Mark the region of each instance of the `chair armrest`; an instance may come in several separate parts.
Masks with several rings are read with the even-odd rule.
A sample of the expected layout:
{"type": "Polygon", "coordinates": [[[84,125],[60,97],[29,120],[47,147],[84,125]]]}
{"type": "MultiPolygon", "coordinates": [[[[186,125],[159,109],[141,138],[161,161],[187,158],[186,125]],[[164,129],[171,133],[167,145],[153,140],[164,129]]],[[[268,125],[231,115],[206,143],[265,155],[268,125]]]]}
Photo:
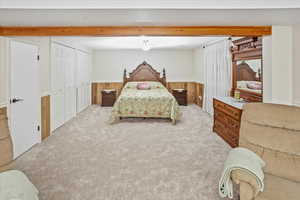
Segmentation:
{"type": "Polygon", "coordinates": [[[240,185],[240,194],[241,200],[250,200],[255,199],[259,192],[259,186],[256,180],[255,176],[254,176],[251,174],[241,170],[237,169],[237,170],[232,171],[231,176],[232,179],[235,183],[240,185]]]}

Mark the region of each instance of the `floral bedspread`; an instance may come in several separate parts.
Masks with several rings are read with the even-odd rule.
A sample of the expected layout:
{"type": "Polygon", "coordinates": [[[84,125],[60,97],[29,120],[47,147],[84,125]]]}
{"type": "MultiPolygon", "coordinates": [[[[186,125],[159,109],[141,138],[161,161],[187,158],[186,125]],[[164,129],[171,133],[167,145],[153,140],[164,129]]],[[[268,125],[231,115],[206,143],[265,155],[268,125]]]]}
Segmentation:
{"type": "Polygon", "coordinates": [[[152,88],[149,90],[139,90],[134,87],[126,87],[126,84],[119,97],[115,103],[113,107],[110,122],[113,123],[118,121],[122,117],[141,117],[164,118],[170,118],[174,124],[179,119],[181,114],[178,103],[174,97],[164,86],[152,88]]]}

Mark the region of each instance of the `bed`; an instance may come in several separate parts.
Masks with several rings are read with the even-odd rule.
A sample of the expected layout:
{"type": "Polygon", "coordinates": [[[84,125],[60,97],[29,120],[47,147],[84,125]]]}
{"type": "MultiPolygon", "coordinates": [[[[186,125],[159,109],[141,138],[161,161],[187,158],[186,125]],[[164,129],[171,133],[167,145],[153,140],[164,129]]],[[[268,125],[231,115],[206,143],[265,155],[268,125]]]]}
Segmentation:
{"type": "Polygon", "coordinates": [[[145,62],[141,64],[127,76],[126,70],[124,70],[123,88],[120,95],[114,105],[112,110],[110,122],[113,123],[118,122],[120,119],[128,117],[156,118],[166,118],[170,119],[174,125],[178,119],[179,120],[181,114],[178,103],[172,94],[167,90],[166,85],[166,77],[165,70],[163,70],[163,76],[161,77],[159,72],[153,69],[152,66],[145,62]]]}
{"type": "MultiPolygon", "coordinates": [[[[241,62],[237,67],[237,72],[236,76],[237,82],[237,88],[240,89],[250,92],[255,93],[261,94],[262,92],[261,72],[261,70],[259,67],[258,72],[255,72],[247,62],[248,61],[241,61],[241,62]]],[[[259,62],[261,62],[260,59],[259,62]]]]}

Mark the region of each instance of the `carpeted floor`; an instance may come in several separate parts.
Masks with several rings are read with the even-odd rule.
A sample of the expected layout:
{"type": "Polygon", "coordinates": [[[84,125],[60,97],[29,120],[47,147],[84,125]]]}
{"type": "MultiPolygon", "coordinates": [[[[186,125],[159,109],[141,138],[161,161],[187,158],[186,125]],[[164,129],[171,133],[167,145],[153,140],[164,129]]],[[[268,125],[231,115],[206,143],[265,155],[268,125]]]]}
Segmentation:
{"type": "Polygon", "coordinates": [[[219,200],[218,191],[218,182],[226,156],[230,148],[224,141],[211,131],[212,125],[212,119],[197,106],[182,107],[183,119],[174,126],[169,120],[149,119],[124,119],[119,124],[110,125],[106,123],[110,114],[111,108],[103,108],[96,106],[91,106],[77,117],[59,129],[50,137],[35,147],[15,161],[14,168],[24,171],[39,190],[41,200],[219,200]]]}

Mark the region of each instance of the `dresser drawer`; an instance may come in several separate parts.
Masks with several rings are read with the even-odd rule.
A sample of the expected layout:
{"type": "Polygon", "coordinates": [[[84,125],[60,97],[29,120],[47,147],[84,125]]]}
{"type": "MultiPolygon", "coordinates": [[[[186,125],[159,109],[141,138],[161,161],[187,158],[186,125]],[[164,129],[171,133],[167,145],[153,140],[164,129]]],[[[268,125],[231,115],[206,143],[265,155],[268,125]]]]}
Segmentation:
{"type": "Polygon", "coordinates": [[[230,134],[229,131],[230,131],[226,125],[222,122],[218,120],[215,120],[214,122],[213,131],[219,135],[222,138],[232,147],[237,147],[238,145],[238,137],[235,136],[235,134],[230,134]]]}
{"type": "Polygon", "coordinates": [[[238,109],[226,104],[215,99],[214,100],[214,109],[217,110],[221,111],[225,113],[230,116],[239,121],[241,117],[241,110],[238,109]]]}

